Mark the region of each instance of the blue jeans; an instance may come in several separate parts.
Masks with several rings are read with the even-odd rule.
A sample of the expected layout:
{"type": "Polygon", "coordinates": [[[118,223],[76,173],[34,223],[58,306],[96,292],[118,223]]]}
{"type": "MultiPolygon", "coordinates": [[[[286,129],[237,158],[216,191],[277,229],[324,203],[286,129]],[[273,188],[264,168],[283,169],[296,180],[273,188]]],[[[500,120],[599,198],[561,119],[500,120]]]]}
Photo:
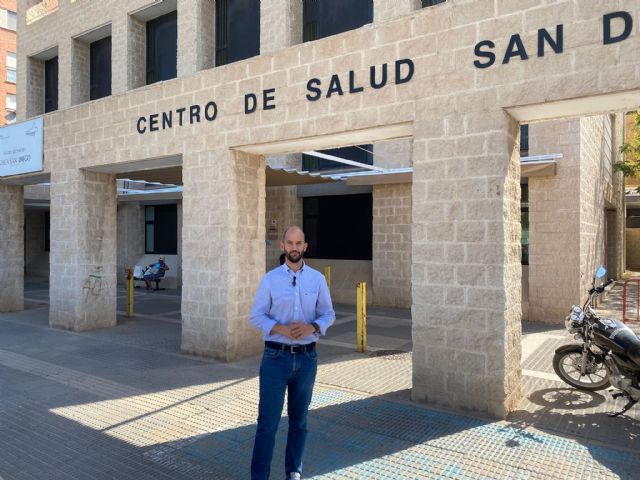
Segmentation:
{"type": "Polygon", "coordinates": [[[269,476],[276,435],[282,411],[286,390],[288,394],[288,410],[289,424],[285,460],[286,474],[302,471],[302,458],[307,435],[307,414],[312,395],[317,369],[317,355],[315,350],[301,353],[292,353],[265,347],[260,369],[260,397],[258,423],[253,452],[251,467],[251,480],[267,480],[269,476]]]}

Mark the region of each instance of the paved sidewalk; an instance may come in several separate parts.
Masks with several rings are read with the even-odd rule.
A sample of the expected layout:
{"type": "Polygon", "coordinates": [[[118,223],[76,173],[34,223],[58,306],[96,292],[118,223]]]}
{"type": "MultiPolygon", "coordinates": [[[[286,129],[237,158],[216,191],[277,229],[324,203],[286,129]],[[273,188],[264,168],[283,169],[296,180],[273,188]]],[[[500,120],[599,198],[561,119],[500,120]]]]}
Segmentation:
{"type": "MultiPolygon", "coordinates": [[[[0,477],[4,479],[247,479],[257,411],[257,357],[229,365],[179,354],[180,326],[170,315],[154,321],[154,312],[143,313],[143,302],[139,299],[140,316],[132,320],[121,317],[117,328],[81,333],[49,329],[45,288],[29,286],[27,311],[0,315],[0,477]]],[[[577,393],[548,373],[554,345],[567,341],[560,329],[526,325],[523,358],[526,399],[508,421],[497,421],[431,409],[408,402],[411,383],[410,319],[406,311],[369,309],[371,354],[355,354],[352,308],[341,306],[331,335],[319,348],[321,362],[310,418],[310,432],[305,463],[305,479],[417,479],[446,478],[473,479],[581,479],[636,478],[640,467],[640,423],[637,410],[620,419],[608,419],[602,412],[608,401],[603,395],[577,393]]],[[[272,478],[282,478],[286,421],[284,416],[275,452],[272,478]]],[[[167,308],[177,305],[175,291],[154,292],[150,306],[166,295],[167,308]]]]}

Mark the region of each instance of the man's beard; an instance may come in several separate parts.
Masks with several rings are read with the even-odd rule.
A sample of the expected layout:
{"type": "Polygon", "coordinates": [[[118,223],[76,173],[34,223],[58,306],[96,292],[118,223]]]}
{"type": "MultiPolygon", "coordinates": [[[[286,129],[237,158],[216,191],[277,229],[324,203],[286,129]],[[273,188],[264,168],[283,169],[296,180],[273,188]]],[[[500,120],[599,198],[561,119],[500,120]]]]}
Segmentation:
{"type": "Polygon", "coordinates": [[[301,260],[303,256],[303,252],[292,251],[290,252],[286,252],[285,255],[288,260],[293,263],[297,263],[301,260]]]}

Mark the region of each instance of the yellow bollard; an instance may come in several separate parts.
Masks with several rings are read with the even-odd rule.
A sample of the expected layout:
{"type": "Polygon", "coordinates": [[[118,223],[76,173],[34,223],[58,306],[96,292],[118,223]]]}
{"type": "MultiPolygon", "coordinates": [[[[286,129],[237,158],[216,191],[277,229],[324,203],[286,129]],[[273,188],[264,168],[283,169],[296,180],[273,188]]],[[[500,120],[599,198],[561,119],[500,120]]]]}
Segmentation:
{"type": "Polygon", "coordinates": [[[366,282],[360,282],[357,287],[357,344],[358,352],[366,352],[366,282]]]}
{"type": "Polygon", "coordinates": [[[133,317],[134,295],[133,296],[134,289],[134,284],[133,269],[129,266],[126,271],[127,271],[127,278],[126,276],[127,284],[126,282],[127,288],[127,317],[133,317]]]}
{"type": "Polygon", "coordinates": [[[330,266],[326,266],[324,269],[324,274],[329,290],[331,289],[331,268],[330,266]]]}

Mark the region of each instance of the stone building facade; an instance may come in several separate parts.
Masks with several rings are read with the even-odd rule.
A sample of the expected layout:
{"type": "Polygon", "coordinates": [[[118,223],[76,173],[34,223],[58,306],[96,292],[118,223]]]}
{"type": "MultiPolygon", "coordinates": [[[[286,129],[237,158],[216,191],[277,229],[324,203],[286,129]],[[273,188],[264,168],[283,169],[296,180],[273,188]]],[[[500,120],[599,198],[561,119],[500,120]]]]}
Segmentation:
{"type": "MultiPolygon", "coordinates": [[[[57,10],[28,23],[23,9],[19,9],[18,104],[21,120],[42,114],[42,62],[52,55],[58,55],[58,111],[44,114],[44,172],[4,180],[0,188],[6,221],[1,228],[7,256],[16,260],[2,264],[0,310],[21,308],[23,268],[23,185],[51,179],[50,325],[77,330],[113,326],[116,322],[117,211],[115,177],[123,172],[180,166],[182,174],[182,351],[231,361],[260,349],[260,340],[246,320],[253,294],[266,265],[266,157],[334,147],[403,140],[411,143],[412,187],[378,187],[379,218],[410,218],[410,230],[376,224],[378,238],[389,252],[410,233],[411,295],[413,350],[413,399],[502,416],[515,408],[521,396],[520,346],[521,286],[519,124],[579,116],[599,115],[639,106],[639,33],[627,29],[629,16],[637,21],[640,5],[634,1],[609,4],[560,0],[545,3],[484,0],[452,0],[423,10],[417,1],[375,0],[373,24],[316,41],[301,43],[299,1],[279,0],[261,1],[261,25],[276,8],[287,21],[269,22],[259,35],[264,48],[258,57],[214,67],[211,25],[212,0],[177,0],[177,78],[144,86],[144,25],[160,4],[146,0],[88,2],[60,0],[57,10]],[[112,45],[112,95],[86,102],[86,41],[95,29],[110,33],[112,45]],[[154,130],[164,113],[198,105],[203,112],[215,101],[217,116],[154,130]],[[273,90],[275,108],[245,113],[245,94],[273,90]],[[383,75],[387,64],[386,85],[373,88],[383,75]],[[351,76],[364,89],[347,88],[351,76]],[[393,194],[399,201],[389,208],[387,200],[393,194]],[[346,87],[338,94],[337,81],[346,87]]],[[[590,231],[575,262],[586,262],[599,241],[592,217],[579,221],[590,231]]],[[[611,128],[601,118],[581,120],[577,135],[585,128],[611,128]]],[[[580,181],[581,202],[594,193],[593,180],[580,181]]],[[[405,264],[407,256],[390,254],[380,261],[405,264]]],[[[585,156],[606,147],[585,142],[585,156]]]]}

